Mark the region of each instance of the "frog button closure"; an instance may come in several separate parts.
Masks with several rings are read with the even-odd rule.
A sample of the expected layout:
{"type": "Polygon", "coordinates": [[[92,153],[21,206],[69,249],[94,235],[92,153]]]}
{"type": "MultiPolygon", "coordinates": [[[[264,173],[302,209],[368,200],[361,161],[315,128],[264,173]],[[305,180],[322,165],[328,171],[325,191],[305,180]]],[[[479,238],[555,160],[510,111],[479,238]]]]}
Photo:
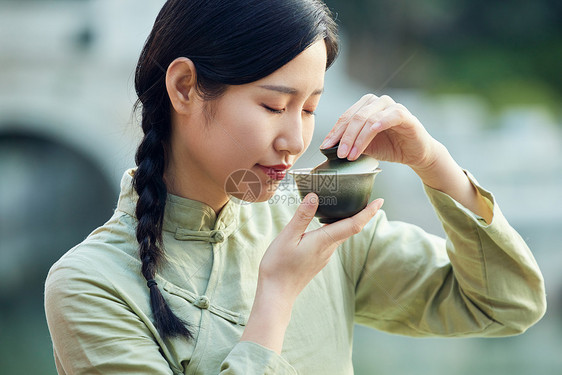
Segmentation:
{"type": "Polygon", "coordinates": [[[196,306],[202,309],[208,309],[210,305],[210,301],[207,296],[198,296],[193,303],[196,306]]]}
{"type": "Polygon", "coordinates": [[[221,231],[212,231],[211,238],[214,240],[211,242],[215,242],[219,243],[224,241],[225,237],[223,232],[221,231]]]}
{"type": "MultiPolygon", "coordinates": [[[[230,232],[226,233],[221,230],[199,231],[190,230],[181,228],[177,228],[175,234],[175,239],[183,241],[203,241],[213,243],[219,243],[224,241],[227,237],[230,232]]],[[[234,229],[228,229],[231,231],[234,229]]]]}

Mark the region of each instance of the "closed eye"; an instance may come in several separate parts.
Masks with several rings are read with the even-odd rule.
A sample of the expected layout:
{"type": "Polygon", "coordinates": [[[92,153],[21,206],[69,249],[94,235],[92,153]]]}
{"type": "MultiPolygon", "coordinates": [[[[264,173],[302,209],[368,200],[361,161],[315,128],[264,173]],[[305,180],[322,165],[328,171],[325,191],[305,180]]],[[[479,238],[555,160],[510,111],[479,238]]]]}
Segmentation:
{"type": "MultiPolygon", "coordinates": [[[[281,114],[286,110],[284,109],[277,109],[270,107],[269,106],[265,104],[261,104],[263,108],[264,108],[269,112],[276,114],[281,114]]],[[[303,109],[303,111],[306,115],[311,116],[315,116],[317,112],[303,109]]]]}
{"type": "Polygon", "coordinates": [[[262,104],[262,108],[263,107],[268,111],[275,114],[281,114],[286,110],[284,109],[275,109],[266,105],[267,104],[262,104]]]}

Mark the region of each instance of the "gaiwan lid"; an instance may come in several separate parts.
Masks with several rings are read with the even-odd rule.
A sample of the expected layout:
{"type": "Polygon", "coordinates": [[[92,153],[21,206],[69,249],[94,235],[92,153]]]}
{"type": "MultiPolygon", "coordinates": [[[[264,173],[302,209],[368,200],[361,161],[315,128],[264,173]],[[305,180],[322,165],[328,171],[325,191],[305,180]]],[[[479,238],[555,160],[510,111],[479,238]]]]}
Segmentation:
{"type": "Polygon", "coordinates": [[[376,159],[366,155],[362,155],[352,162],[346,158],[340,159],[337,155],[337,151],[340,143],[330,148],[320,150],[328,159],[311,170],[311,173],[322,174],[337,172],[339,174],[349,174],[370,173],[376,171],[380,163],[376,159]]]}

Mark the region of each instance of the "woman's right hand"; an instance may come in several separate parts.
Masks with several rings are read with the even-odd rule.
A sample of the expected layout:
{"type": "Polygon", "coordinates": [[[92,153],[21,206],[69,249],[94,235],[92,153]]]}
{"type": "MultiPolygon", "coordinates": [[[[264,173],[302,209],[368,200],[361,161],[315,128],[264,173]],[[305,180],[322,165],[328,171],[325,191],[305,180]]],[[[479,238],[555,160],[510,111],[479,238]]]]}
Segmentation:
{"type": "Polygon", "coordinates": [[[289,301],[296,298],[313,277],[325,267],[336,248],[348,238],[360,232],[367,223],[376,213],[383,203],[383,199],[378,199],[372,202],[364,209],[352,217],[330,224],[309,232],[304,233],[315,214],[318,206],[318,196],[310,192],[303,200],[291,220],[270,245],[261,262],[259,272],[259,281],[263,287],[270,288],[275,292],[289,301]]]}
{"type": "Polygon", "coordinates": [[[353,216],[305,233],[308,226],[314,216],[318,206],[318,197],[313,192],[305,197],[290,221],[270,245],[263,257],[260,265],[257,289],[253,307],[241,340],[255,342],[279,353],[281,352],[285,331],[290,319],[292,307],[297,297],[304,288],[328,263],[335,249],[348,238],[360,232],[376,213],[383,203],[383,199],[378,199],[372,202],[364,209],[353,216]]]}

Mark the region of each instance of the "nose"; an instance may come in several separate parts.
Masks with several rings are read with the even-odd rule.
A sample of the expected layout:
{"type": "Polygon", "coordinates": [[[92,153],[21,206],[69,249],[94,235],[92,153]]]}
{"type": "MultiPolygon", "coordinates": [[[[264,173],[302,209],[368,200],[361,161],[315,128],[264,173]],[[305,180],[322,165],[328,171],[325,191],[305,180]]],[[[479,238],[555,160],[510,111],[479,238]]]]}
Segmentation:
{"type": "Polygon", "coordinates": [[[275,149],[280,152],[287,152],[291,155],[297,155],[303,152],[305,147],[303,128],[303,119],[299,116],[291,117],[284,121],[280,125],[280,129],[278,135],[275,140],[274,145],[275,149]]]}

